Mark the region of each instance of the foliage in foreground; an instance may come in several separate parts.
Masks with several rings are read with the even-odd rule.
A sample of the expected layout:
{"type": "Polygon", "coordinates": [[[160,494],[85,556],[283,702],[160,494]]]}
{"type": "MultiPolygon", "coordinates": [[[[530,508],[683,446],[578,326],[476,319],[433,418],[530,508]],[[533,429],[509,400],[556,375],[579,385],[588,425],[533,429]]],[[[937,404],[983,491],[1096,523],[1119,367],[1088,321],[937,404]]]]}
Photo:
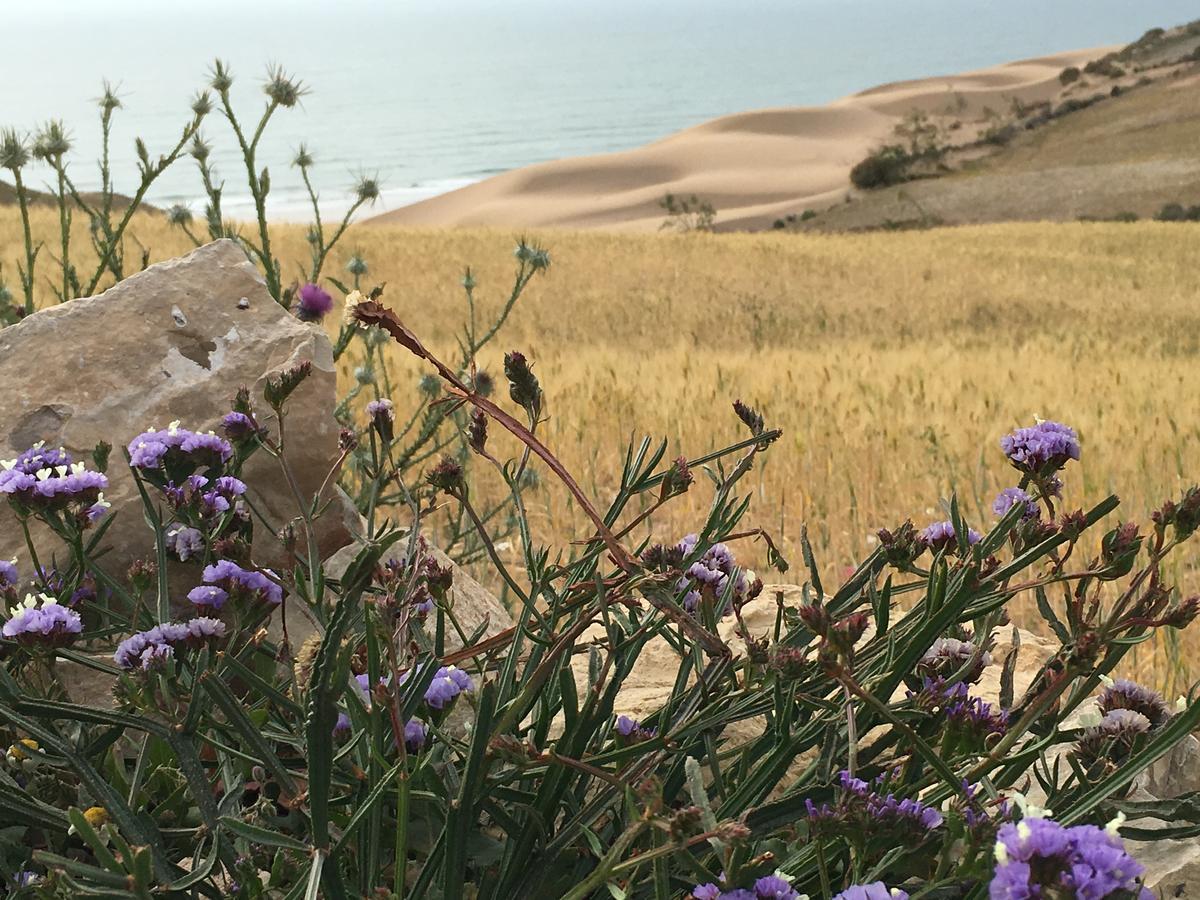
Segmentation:
{"type": "MultiPolygon", "coordinates": [[[[1130,647],[1161,627],[1184,627],[1198,610],[1164,583],[1162,561],[1200,525],[1200,490],[1161,507],[1146,530],[1127,522],[1103,535],[1096,558],[1084,559],[1093,529],[1119,505],[1114,496],[1085,511],[1063,506],[1061,473],[1081,451],[1074,431],[1051,422],[1016,431],[1001,443],[1019,482],[996,499],[997,524],[984,535],[970,528],[953,500],[945,522],[881,532],[879,547],[838,588],[824,588],[805,540],[808,585],[798,606],[763,594],[762,581],[737,565],[731,546],[756,538],[774,567],[785,568],[765,533],[742,524],[749,505],[738,484],[778,435],[753,408],[734,404],[748,436],[717,453],[672,461],[649,439],[629,448],[616,492],[599,508],[540,438],[548,400],[527,358],[514,352],[504,360],[509,402],[497,403],[432,353],[375,295],[351,294],[350,319],[416,355],[442,383],[440,402],[463,413],[469,450],[508,489],[516,515],[521,565],[506,565],[476,509],[462,464],[447,457],[413,481],[395,463],[395,407],[375,400],[360,434],[346,433],[331,480],[359,443],[370,457],[362,472],[379,490],[399,491],[400,507],[373,506],[367,540],[344,573],[328,572],[312,548],[319,503],[298,500],[298,525],[280,534],[293,566],[272,572],[254,558],[275,530],[260,520],[240,475],[251,453],[282,457],[288,395],[307,374],[299,367],[270,384],[263,409],[237,396],[218,436],[176,426],[127,438],[126,459],[142,489],[152,557],[121,573],[107,570],[104,556],[106,447],[87,464],[40,445],[5,466],[0,488],[23,522],[38,518],[61,536],[63,551],[0,569],[6,599],[0,715],[7,755],[0,781],[4,877],[26,895],[309,897],[798,897],[1017,897],[1039,884],[1045,896],[1136,897],[1139,870],[1120,840],[1148,837],[1136,820],[1164,810],[1127,798],[1133,778],[1198,726],[1200,705],[1184,699],[1174,708],[1138,685],[1104,682],[1130,647]],[[453,579],[420,536],[432,509],[445,503],[461,509],[514,602],[514,627],[467,633],[451,601],[453,579]],[[1032,592],[1060,647],[1021,697],[1013,690],[1017,653],[990,659],[1008,603],[1032,592]],[[531,466],[550,474],[588,516],[593,531],[566,549],[539,545],[522,502],[531,466]],[[640,722],[623,715],[622,690],[651,642],[678,661],[673,690],[640,722]],[[703,472],[712,501],[694,536],[653,534],[654,513],[690,490],[703,472]],[[74,704],[63,676],[66,662],[115,680],[113,709],[74,704]],[[998,703],[985,702],[973,688],[989,664],[1001,666],[998,703]],[[517,460],[497,460],[489,435],[500,428],[521,443],[517,460]],[[189,567],[196,585],[185,597],[171,595],[167,566],[189,567]],[[774,626],[754,633],[743,616],[756,605],[774,607],[774,626]],[[1071,715],[1098,692],[1099,714],[1081,723],[1071,715]],[[287,634],[306,618],[315,637],[296,647],[287,634]]],[[[1176,835],[1200,833],[1200,809],[1189,797],[1171,805],[1176,835]]]]}

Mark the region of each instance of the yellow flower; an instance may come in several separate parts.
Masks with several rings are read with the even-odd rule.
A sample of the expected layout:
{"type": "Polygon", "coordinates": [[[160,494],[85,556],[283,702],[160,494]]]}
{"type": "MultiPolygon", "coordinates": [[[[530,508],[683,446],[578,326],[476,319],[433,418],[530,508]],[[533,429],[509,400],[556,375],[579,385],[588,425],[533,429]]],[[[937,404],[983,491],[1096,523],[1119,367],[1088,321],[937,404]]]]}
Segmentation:
{"type": "Polygon", "coordinates": [[[27,756],[23,749],[26,748],[36,751],[40,749],[40,745],[34,739],[22,739],[9,748],[9,756],[18,761],[26,760],[27,756]]]}
{"type": "Polygon", "coordinates": [[[109,821],[109,816],[105,808],[97,806],[93,806],[84,811],[83,816],[86,821],[94,828],[98,828],[104,825],[109,821]]]}

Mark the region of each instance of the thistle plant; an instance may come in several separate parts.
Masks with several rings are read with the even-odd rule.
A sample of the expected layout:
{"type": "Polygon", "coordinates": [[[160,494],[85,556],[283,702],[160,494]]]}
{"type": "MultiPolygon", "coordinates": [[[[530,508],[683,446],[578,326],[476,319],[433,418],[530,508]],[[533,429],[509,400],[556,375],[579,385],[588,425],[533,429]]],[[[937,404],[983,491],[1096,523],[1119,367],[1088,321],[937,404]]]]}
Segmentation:
{"type": "MultiPolygon", "coordinates": [[[[267,197],[270,190],[269,167],[258,168],[258,154],[259,144],[269,122],[278,110],[294,108],[308,91],[307,87],[278,66],[270,66],[262,88],[267,99],[262,113],[252,130],[243,126],[233,110],[231,95],[233,76],[228,64],[216,59],[210,74],[210,86],[215,93],[221,110],[237,141],[246,171],[247,183],[255,208],[258,236],[256,242],[243,237],[242,242],[262,270],[269,293],[279,301],[283,295],[281,263],[272,254],[266,209],[267,197]]],[[[199,162],[210,200],[210,223],[220,222],[219,192],[214,197],[210,171],[206,170],[206,160],[197,155],[194,147],[193,154],[199,162]]]]}
{"type": "MultiPolygon", "coordinates": [[[[198,92],[190,102],[190,114],[176,142],[155,159],[141,138],[134,141],[138,180],[134,190],[118,194],[113,175],[111,138],[113,118],[124,106],[116,88],[105,81],[96,102],[100,121],[99,189],[91,193],[81,189],[71,166],[73,141],[67,127],[59,120],[49,120],[31,136],[11,127],[0,132],[0,166],[12,177],[23,227],[23,258],[17,262],[24,316],[35,311],[36,268],[43,246],[31,229],[29,206],[39,198],[30,190],[27,172],[33,165],[45,165],[54,178],[47,192],[58,213],[57,275],[48,281],[56,302],[94,294],[100,287],[123,280],[138,263],[126,259],[126,239],[139,246],[140,269],[149,264],[150,254],[131,231],[136,213],[146,210],[147,195],[164,172],[187,155],[196,162],[205,199],[204,229],[196,229],[192,212],[184,203],[166,209],[167,220],[199,247],[206,232],[208,239],[231,238],[239,242],[262,271],[272,297],[287,306],[293,298],[284,287],[281,262],[272,254],[266,207],[271,184],[269,167],[259,165],[260,142],[277,110],[296,107],[309,88],[277,67],[269,68],[263,88],[267,101],[258,121],[245,126],[234,114],[231,93],[234,79],[228,65],[218,60],[210,72],[208,89],[198,92]],[[223,184],[210,160],[212,147],[200,129],[212,110],[219,109],[230,126],[247,173],[247,185],[255,207],[255,238],[248,237],[240,226],[224,217],[222,205],[223,184]],[[88,221],[88,236],[97,261],[95,267],[81,272],[72,243],[72,225],[78,213],[88,221]]],[[[314,217],[311,263],[302,272],[307,282],[319,284],[326,259],[344,234],[355,212],[379,197],[379,178],[364,175],[355,180],[351,205],[336,227],[327,231],[308,171],[312,164],[312,153],[302,147],[295,160],[308,190],[314,217]]]]}
{"type": "MultiPolygon", "coordinates": [[[[365,530],[346,569],[322,562],[313,535],[325,502],[292,490],[293,522],[270,521],[242,476],[251,456],[268,455],[295,486],[287,460],[289,398],[309,373],[303,365],[278,374],[258,401],[241,391],[215,434],[187,422],[119,438],[138,485],[153,558],[110,572],[102,532],[115,513],[100,504],[110,453],[99,447],[90,464],[40,445],[5,465],[0,491],[22,523],[45,522],[66,548],[51,554],[30,540],[27,557],[0,567],[5,614],[1,679],[0,873],[14,889],[46,895],[219,893],[240,897],[654,898],[1145,897],[1136,840],[1200,834],[1200,810],[1187,795],[1170,802],[1171,825],[1154,831],[1138,820],[1163,817],[1164,806],[1129,791],[1137,777],[1200,726],[1200,704],[1111,678],[1130,647],[1160,628],[1186,628],[1200,608],[1168,585],[1163,562],[1200,527],[1200,489],[1162,505],[1145,525],[1104,523],[1120,505],[1115,496],[1082,510],[1069,503],[1072,464],[1086,449],[1069,427],[1039,422],[1002,440],[1015,475],[993,524],[968,523],[952,497],[941,521],[896,526],[840,585],[827,587],[806,538],[801,541],[806,582],[793,599],[749,570],[751,558],[786,569],[767,534],[750,525],[745,477],[780,437],[761,412],[738,401],[728,422],[741,433],[720,450],[668,459],[665,442],[637,441],[626,450],[620,481],[605,499],[589,496],[543,435],[554,392],[526,353],[505,356],[506,391],[481,389],[471,354],[447,363],[372,292],[351,297],[347,327],[365,343],[394,344],[429,371],[447,421],[461,421],[467,455],[406,456],[402,390],[347,408],[341,448],[324,479],[326,488],[349,467],[368,498],[365,530]],[[492,582],[504,585],[512,622],[467,622],[453,569],[437,551],[430,524],[449,512],[474,533],[492,582]],[[1008,604],[1032,593],[1058,646],[1017,692],[1021,646],[997,653],[1008,604]],[[529,470],[571,497],[588,526],[568,547],[543,546],[525,507],[529,470]],[[504,485],[516,524],[516,559],[500,550],[472,487],[485,476],[504,485]],[[697,491],[709,500],[691,535],[661,534],[656,511],[697,491]],[[111,709],[75,703],[67,662],[112,681],[111,709]],[[629,695],[647,658],[667,676],[661,696],[634,712],[629,695]],[[288,565],[264,566],[264,548],[274,543],[288,565]],[[167,569],[191,575],[187,593],[177,593],[167,569]],[[995,666],[999,690],[985,696],[982,681],[995,666]],[[501,433],[518,449],[510,459],[497,446],[501,433]]],[[[545,252],[522,245],[518,284],[546,265],[545,252]]],[[[487,332],[467,325],[462,347],[469,352],[487,332]]]]}

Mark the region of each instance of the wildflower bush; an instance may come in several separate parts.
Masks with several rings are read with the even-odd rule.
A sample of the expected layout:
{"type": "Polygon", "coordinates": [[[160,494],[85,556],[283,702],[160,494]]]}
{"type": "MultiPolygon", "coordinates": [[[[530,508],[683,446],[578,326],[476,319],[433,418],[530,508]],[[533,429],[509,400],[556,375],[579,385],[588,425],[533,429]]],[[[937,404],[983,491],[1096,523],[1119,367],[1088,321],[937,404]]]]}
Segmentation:
{"type": "MultiPolygon", "coordinates": [[[[1200,489],[1162,506],[1146,526],[1123,522],[1092,539],[1119,500],[1074,510],[1064,481],[1082,450],[1074,430],[1049,421],[1017,430],[1000,442],[1015,482],[995,500],[996,523],[972,529],[952,499],[945,520],[919,529],[910,522],[880,533],[878,547],[838,586],[825,587],[806,539],[803,599],[789,604],[737,561],[758,549],[771,567],[788,568],[766,533],[748,525],[743,479],[779,435],[754,408],[733,405],[745,435],[718,452],[673,461],[649,439],[628,448],[619,484],[603,502],[590,496],[542,439],[549,399],[529,360],[517,351],[505,356],[506,400],[478,386],[469,352],[464,365],[444,363],[373,292],[349,294],[345,345],[393,343],[419,360],[437,381],[436,402],[460,418],[473,476],[454,455],[426,463],[418,479],[399,460],[394,398],[373,399],[343,437],[329,480],[361,453],[358,475],[375,498],[359,552],[344,571],[330,571],[314,548],[318,501],[296,496],[299,527],[278,537],[291,564],[271,571],[255,559],[265,535],[241,476],[252,454],[274,456],[287,477],[288,398],[309,373],[302,365],[270,381],[260,408],[245,391],[233,398],[219,434],[189,430],[184,422],[120,438],[121,452],[101,444],[87,461],[39,444],[3,465],[0,490],[24,529],[39,520],[62,544],[0,567],[5,606],[0,702],[5,758],[0,777],[0,865],[17,896],[109,896],[619,898],[1135,897],[1145,895],[1131,840],[1200,834],[1200,809],[1188,796],[1167,804],[1131,799],[1132,781],[1198,726],[1200,706],[1187,696],[1171,706],[1151,690],[1109,677],[1133,644],[1195,618],[1198,600],[1180,600],[1163,578],[1163,561],[1200,526],[1200,489]],[[451,597],[455,571],[440,563],[425,535],[437,507],[461,511],[511,600],[512,627],[468,631],[451,597]],[[120,572],[105,564],[107,471],[126,464],[139,486],[151,555],[120,572]],[[1020,649],[991,658],[1011,600],[1032,592],[1058,647],[1019,696],[1014,687],[1020,649]],[[527,473],[537,467],[587,515],[590,531],[568,547],[543,546],[526,511],[527,473]],[[506,563],[471,498],[480,477],[501,481],[511,499],[520,564],[506,563]],[[673,684],[653,710],[631,718],[623,698],[639,658],[653,649],[674,661],[673,684]],[[686,493],[707,494],[708,512],[687,537],[654,533],[655,514],[686,493]],[[113,684],[110,708],[73,702],[71,670],[113,684]],[[985,700],[977,685],[992,665],[1000,668],[998,697],[985,700]],[[186,594],[173,590],[168,566],[192,573],[186,594]],[[1139,827],[1145,816],[1174,820],[1165,832],[1139,827]],[[773,624],[756,630],[747,614],[764,608],[773,624]],[[503,460],[501,432],[520,450],[503,460]],[[304,620],[312,638],[291,639],[304,620]]],[[[311,293],[300,302],[321,313],[328,303],[311,293]]]]}

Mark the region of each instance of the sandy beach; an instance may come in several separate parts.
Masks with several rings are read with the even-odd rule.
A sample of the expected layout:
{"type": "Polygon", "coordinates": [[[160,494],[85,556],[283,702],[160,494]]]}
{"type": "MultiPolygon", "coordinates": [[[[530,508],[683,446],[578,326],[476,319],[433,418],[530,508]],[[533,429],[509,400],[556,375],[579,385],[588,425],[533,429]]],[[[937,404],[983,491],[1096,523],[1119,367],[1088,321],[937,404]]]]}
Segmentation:
{"type": "Polygon", "coordinates": [[[958,121],[966,134],[976,129],[986,110],[1006,111],[1015,99],[1026,104],[1055,98],[1063,89],[1057,76],[1067,66],[1080,66],[1115,48],[1099,47],[1022,60],[966,73],[891,83],[862,91],[824,106],[764,109],[721,117],[636,149],[617,153],[564,159],[521,168],[376,217],[371,222],[426,226],[487,225],[514,227],[556,227],[651,231],[660,227],[664,215],[659,203],[666,193],[701,196],[717,208],[719,229],[768,228],[776,218],[808,208],[820,209],[839,202],[849,189],[848,172],[873,148],[886,141],[902,117],[917,109],[948,124],[958,121]]]}

